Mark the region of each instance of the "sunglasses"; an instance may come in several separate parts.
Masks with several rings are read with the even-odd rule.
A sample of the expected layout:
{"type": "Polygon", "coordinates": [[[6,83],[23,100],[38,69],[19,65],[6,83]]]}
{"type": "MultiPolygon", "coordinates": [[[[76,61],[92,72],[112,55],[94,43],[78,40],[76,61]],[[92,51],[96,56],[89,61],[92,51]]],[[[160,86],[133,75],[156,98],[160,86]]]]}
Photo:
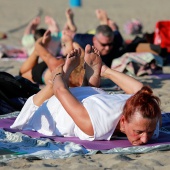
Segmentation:
{"type": "Polygon", "coordinates": [[[97,40],[103,47],[108,46],[113,46],[113,42],[109,43],[101,43],[97,38],[97,40]]]}

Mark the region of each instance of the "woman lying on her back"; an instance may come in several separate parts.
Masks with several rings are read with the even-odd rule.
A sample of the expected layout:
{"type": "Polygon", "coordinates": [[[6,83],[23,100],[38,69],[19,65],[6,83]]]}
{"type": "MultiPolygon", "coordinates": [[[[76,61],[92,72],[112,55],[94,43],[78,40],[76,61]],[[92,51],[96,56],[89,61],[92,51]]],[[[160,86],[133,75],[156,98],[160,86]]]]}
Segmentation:
{"type": "Polygon", "coordinates": [[[158,97],[154,96],[152,90],[138,81],[131,77],[122,73],[113,70],[107,67],[102,61],[100,57],[99,52],[96,48],[87,45],[85,51],[85,70],[84,81],[82,87],[68,88],[67,84],[71,73],[79,64],[81,51],[80,49],[74,49],[68,54],[66,59],[57,59],[50,54],[41,44],[37,49],[37,52],[42,53],[48,57],[48,66],[52,71],[52,81],[47,84],[41,91],[29,98],[11,128],[29,130],[34,130],[45,135],[70,136],[76,136],[83,140],[110,140],[113,134],[121,132],[124,133],[132,144],[133,145],[139,145],[147,143],[149,139],[151,139],[161,116],[161,111],[159,105],[160,102],[158,97]],[[101,76],[110,79],[126,92],[128,94],[118,94],[110,95],[98,88],[101,76]]]}

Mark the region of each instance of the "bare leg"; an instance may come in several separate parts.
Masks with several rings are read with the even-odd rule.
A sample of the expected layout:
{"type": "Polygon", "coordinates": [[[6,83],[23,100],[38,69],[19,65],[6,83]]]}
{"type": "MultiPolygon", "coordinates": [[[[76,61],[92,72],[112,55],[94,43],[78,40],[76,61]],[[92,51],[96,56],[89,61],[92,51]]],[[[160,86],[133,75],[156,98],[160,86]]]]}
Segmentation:
{"type": "MultiPolygon", "coordinates": [[[[54,94],[53,91],[53,85],[61,86],[60,85],[60,81],[57,82],[57,78],[58,79],[62,78],[60,77],[62,74],[65,81],[65,83],[67,83],[69,78],[68,78],[73,70],[79,65],[80,57],[81,53],[80,49],[74,49],[68,54],[64,65],[64,60],[62,59],[60,60],[63,60],[63,63],[59,62],[54,56],[52,61],[53,63],[53,67],[54,65],[57,67],[52,70],[51,81],[39,92],[33,97],[34,104],[38,106],[39,106],[46,100],[50,98],[54,94]]],[[[52,58],[48,59],[51,60],[52,58]]]]}
{"type": "Polygon", "coordinates": [[[95,10],[96,16],[99,20],[101,25],[108,25],[113,31],[118,30],[118,26],[117,25],[114,21],[109,18],[105,10],[101,9],[97,9],[96,12],[95,10]]]}
{"type": "Polygon", "coordinates": [[[96,87],[99,87],[100,83],[100,74],[101,70],[102,62],[99,52],[96,48],[92,46],[92,47],[89,45],[87,45],[85,49],[85,58],[84,56],[85,64],[85,76],[84,80],[83,85],[86,85],[86,82],[88,82],[88,85],[96,87]]]}
{"type": "MultiPolygon", "coordinates": [[[[31,71],[34,66],[38,63],[38,55],[35,50],[32,53],[22,65],[20,69],[21,76],[26,78],[30,80],[30,81],[34,81],[32,79],[32,76],[31,71]]],[[[40,23],[40,17],[38,17],[40,16],[36,17],[32,20],[31,21],[26,28],[24,32],[24,35],[33,34],[34,34],[36,29],[40,23]]]]}
{"type": "Polygon", "coordinates": [[[39,16],[35,18],[29,23],[24,32],[25,35],[30,34],[34,34],[37,27],[40,23],[40,17],[39,16]]]}
{"type": "Polygon", "coordinates": [[[117,24],[113,21],[110,19],[108,19],[108,26],[114,31],[119,30],[119,28],[117,24]]]}
{"type": "Polygon", "coordinates": [[[64,29],[68,29],[74,32],[78,31],[77,30],[77,28],[74,22],[74,16],[73,12],[71,8],[68,8],[65,13],[66,17],[66,23],[64,29]]]}
{"type": "MultiPolygon", "coordinates": [[[[52,66],[52,59],[51,59],[49,64],[49,60],[50,56],[52,58],[54,57],[43,47],[46,47],[51,39],[51,36],[50,31],[46,31],[46,32],[43,37],[36,41],[35,48],[33,52],[22,65],[20,69],[20,74],[21,72],[22,77],[24,77],[28,79],[33,82],[32,77],[32,70],[34,66],[38,64],[39,55],[45,62],[46,62],[50,69],[51,69],[57,66],[56,65],[52,66]]],[[[48,70],[46,74],[45,72],[45,81],[46,83],[48,78],[49,80],[50,75],[48,70]]]]}
{"type": "Polygon", "coordinates": [[[61,63],[59,64],[63,63],[63,59],[62,61],[61,58],[57,58],[52,55],[46,48],[51,38],[51,34],[49,30],[47,30],[44,35],[43,38],[41,38],[37,40],[35,45],[35,49],[44,62],[46,63],[48,67],[51,71],[55,68],[56,68],[56,64],[55,61],[58,60],[58,63],[61,63]]]}
{"type": "Polygon", "coordinates": [[[95,10],[96,16],[99,20],[101,25],[107,25],[108,23],[108,17],[106,11],[101,9],[97,9],[96,12],[95,10]]]}
{"type": "Polygon", "coordinates": [[[50,16],[46,16],[45,18],[45,22],[48,26],[48,30],[52,31],[51,32],[51,33],[55,32],[58,33],[59,31],[59,27],[55,20],[51,17],[50,16]]]}
{"type": "MultiPolygon", "coordinates": [[[[60,65],[64,64],[65,60],[64,60],[61,58],[57,58],[55,57],[45,48],[50,40],[51,34],[50,36],[50,31],[46,31],[46,32],[41,40],[40,38],[36,43],[36,49],[39,55],[46,63],[49,69],[49,70],[46,71],[44,78],[45,78],[45,82],[47,82],[50,76],[50,71],[54,70],[58,65],[60,65]]],[[[72,55],[73,52],[74,56],[76,52],[77,52],[76,56],[81,54],[80,49],[75,51],[73,49],[73,44],[71,38],[67,36],[68,37],[64,39],[65,43],[64,47],[63,47],[65,50],[65,55],[67,55],[67,58],[68,58],[69,55],[72,55]]],[[[72,62],[69,60],[74,60],[75,57],[69,57],[72,59],[67,59],[66,58],[66,65],[64,65],[64,71],[67,72],[69,72],[66,70],[68,70],[67,65],[71,66],[69,65],[71,64],[67,64],[67,62],[72,62]]],[[[72,70],[79,65],[80,61],[80,57],[77,57],[75,64],[74,62],[75,67],[72,70]]],[[[68,73],[66,75],[67,79],[68,79],[72,71],[68,74],[68,73]]],[[[70,67],[69,71],[71,69],[70,67]]]]}
{"type": "MultiPolygon", "coordinates": [[[[34,94],[33,100],[34,104],[38,106],[42,105],[42,103],[51,97],[52,97],[53,93],[54,95],[53,90],[53,84],[50,79],[49,80],[44,88],[39,91],[35,96],[34,94]]],[[[50,57],[46,59],[47,62],[49,67],[50,67],[52,71],[54,70],[55,72],[55,68],[59,68],[60,65],[61,67],[64,63],[65,62],[64,59],[62,59],[58,60],[58,59],[51,55],[50,57]]],[[[41,49],[45,50],[45,47],[44,49],[43,45],[41,49]]],[[[54,80],[54,77],[53,78],[54,80]]]]}
{"type": "Polygon", "coordinates": [[[37,63],[38,65],[38,57],[39,59],[37,52],[34,50],[33,52],[21,66],[20,71],[21,76],[28,79],[29,80],[33,82],[32,77],[32,69],[37,63]]]}
{"type": "Polygon", "coordinates": [[[75,34],[76,33],[68,29],[64,29],[62,32],[63,35],[66,35],[72,38],[73,40],[73,38],[75,34]]]}
{"type": "MultiPolygon", "coordinates": [[[[52,97],[53,93],[54,95],[53,90],[53,85],[50,80],[49,80],[44,88],[39,91],[35,96],[34,94],[33,100],[34,104],[38,106],[42,105],[42,103],[51,97],[52,97]]],[[[57,66],[62,65],[64,64],[64,60],[63,59],[59,60],[58,60],[53,56],[52,58],[52,56],[48,59],[49,61],[48,60],[49,66],[52,61],[52,69],[54,69],[54,67],[59,67],[57,66]]]]}

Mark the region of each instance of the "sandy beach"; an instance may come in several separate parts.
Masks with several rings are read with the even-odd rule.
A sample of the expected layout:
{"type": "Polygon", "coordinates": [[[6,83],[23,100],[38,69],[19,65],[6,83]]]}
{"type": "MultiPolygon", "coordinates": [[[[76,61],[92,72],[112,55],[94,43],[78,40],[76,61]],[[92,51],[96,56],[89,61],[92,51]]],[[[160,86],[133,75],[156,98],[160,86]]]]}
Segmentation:
{"type": "MultiPolygon", "coordinates": [[[[143,24],[143,32],[147,32],[149,33],[153,32],[156,22],[160,20],[168,20],[170,16],[170,0],[141,0],[117,0],[113,1],[109,0],[82,0],[82,7],[72,8],[75,16],[75,22],[78,28],[78,32],[83,33],[96,27],[99,23],[95,15],[95,9],[103,9],[107,11],[109,17],[115,21],[119,26],[121,33],[125,39],[133,39],[135,36],[126,35],[124,29],[124,24],[132,18],[138,18],[143,24]]],[[[111,169],[123,169],[160,170],[170,170],[170,151],[154,151],[154,152],[142,154],[131,154],[127,155],[115,154],[98,154],[87,156],[77,156],[69,158],[51,160],[29,160],[22,158],[15,159],[4,163],[0,163],[0,170],[13,169],[45,169],[86,169],[98,170],[111,169]]],[[[65,11],[70,5],[69,0],[35,0],[37,1],[31,0],[28,1],[18,0],[13,1],[9,0],[0,0],[0,19],[1,23],[0,32],[3,32],[7,34],[7,38],[3,40],[0,40],[0,44],[3,44],[21,47],[21,38],[25,28],[31,19],[38,15],[43,19],[47,15],[51,16],[56,19],[61,29],[64,25],[65,19],[65,11]]],[[[165,112],[170,112],[170,94],[168,93],[170,90],[170,79],[160,79],[157,77],[150,77],[146,76],[138,79],[145,84],[150,85],[153,89],[154,93],[160,97],[161,101],[161,109],[165,112]]],[[[12,59],[7,61],[3,60],[0,60],[0,71],[5,71],[10,73],[13,75],[18,75],[19,68],[23,61],[13,60],[12,59]]],[[[170,66],[168,65],[163,67],[163,73],[170,73],[170,66]]],[[[47,27],[42,21],[40,27],[47,27]]]]}

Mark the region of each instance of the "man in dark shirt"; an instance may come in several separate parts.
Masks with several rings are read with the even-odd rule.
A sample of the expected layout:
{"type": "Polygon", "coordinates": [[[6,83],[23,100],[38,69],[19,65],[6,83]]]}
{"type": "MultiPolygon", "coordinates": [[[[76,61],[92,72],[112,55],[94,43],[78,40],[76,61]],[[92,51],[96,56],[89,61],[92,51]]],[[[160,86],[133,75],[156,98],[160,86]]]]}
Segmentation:
{"type": "Polygon", "coordinates": [[[73,41],[77,43],[84,49],[86,48],[84,47],[88,44],[95,46],[100,52],[100,53],[102,60],[106,65],[110,67],[113,59],[121,56],[120,52],[123,47],[123,39],[119,31],[112,31],[112,29],[107,25],[101,25],[96,28],[96,32],[95,35],[89,34],[75,34],[73,37],[73,41]]]}
{"type": "Polygon", "coordinates": [[[70,36],[74,39],[72,40],[77,43],[84,49],[87,44],[89,44],[97,48],[100,52],[101,57],[103,62],[109,67],[111,67],[111,66],[113,59],[117,58],[121,56],[127,52],[136,52],[137,48],[140,43],[143,43],[147,45],[148,46],[146,50],[145,48],[143,51],[148,52],[153,51],[157,52],[159,50],[161,50],[160,47],[155,47],[157,45],[146,43],[148,42],[144,39],[139,37],[137,37],[129,44],[125,44],[121,35],[118,30],[114,31],[107,25],[100,25],[96,28],[96,32],[95,35],[89,34],[74,34],[68,36],[70,36]]]}

